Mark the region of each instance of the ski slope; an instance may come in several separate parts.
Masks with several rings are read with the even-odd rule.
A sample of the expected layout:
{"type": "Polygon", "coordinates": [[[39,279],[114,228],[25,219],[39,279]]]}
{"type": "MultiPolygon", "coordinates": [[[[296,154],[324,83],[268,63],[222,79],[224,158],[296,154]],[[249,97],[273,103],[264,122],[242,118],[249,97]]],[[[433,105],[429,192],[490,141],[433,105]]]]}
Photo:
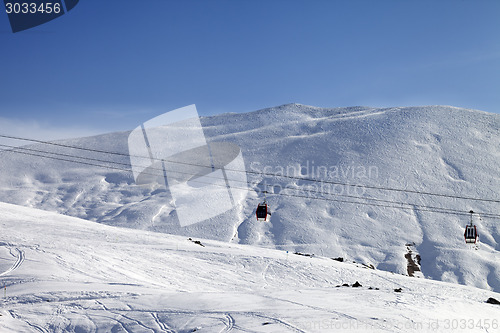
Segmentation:
{"type": "MultiPolygon", "coordinates": [[[[232,244],[245,244],[284,251],[309,253],[327,257],[341,257],[382,270],[399,274],[408,274],[407,255],[411,244],[412,256],[419,254],[421,275],[429,279],[456,283],[500,292],[500,220],[474,217],[480,233],[480,247],[476,251],[463,243],[463,230],[470,217],[422,210],[417,206],[429,206],[466,212],[471,211],[499,214],[498,203],[362,188],[314,183],[280,176],[307,177],[338,183],[358,184],[456,196],[500,199],[500,116],[479,111],[442,106],[383,108],[356,107],[326,109],[295,104],[288,105],[242,114],[224,114],[200,119],[208,142],[234,142],[241,148],[248,173],[250,191],[246,199],[236,209],[201,223],[184,227],[179,226],[172,198],[162,185],[146,187],[134,185],[128,157],[36,144],[30,148],[111,161],[119,164],[125,171],[48,159],[5,151],[0,153],[0,201],[59,213],[109,225],[220,241],[232,244]],[[340,194],[413,204],[403,209],[380,205],[347,203],[353,198],[334,195],[333,200],[314,200],[317,189],[340,194]],[[261,190],[275,192],[267,197],[273,213],[270,223],[256,223],[254,212],[258,202],[262,200],[261,190]],[[300,198],[276,194],[301,194],[300,198]]],[[[127,154],[127,132],[61,141],[65,144],[127,154]]],[[[99,163],[112,167],[117,164],[99,163]]]]}
{"type": "Polygon", "coordinates": [[[0,278],[6,289],[1,301],[0,332],[331,332],[498,332],[498,305],[484,303],[490,296],[500,300],[500,294],[467,286],[410,277],[372,269],[350,262],[339,262],[326,257],[308,257],[277,250],[203,239],[189,240],[185,237],[111,226],[30,208],[1,203],[0,278]],[[351,286],[357,282],[362,286],[355,288],[351,286]]]}

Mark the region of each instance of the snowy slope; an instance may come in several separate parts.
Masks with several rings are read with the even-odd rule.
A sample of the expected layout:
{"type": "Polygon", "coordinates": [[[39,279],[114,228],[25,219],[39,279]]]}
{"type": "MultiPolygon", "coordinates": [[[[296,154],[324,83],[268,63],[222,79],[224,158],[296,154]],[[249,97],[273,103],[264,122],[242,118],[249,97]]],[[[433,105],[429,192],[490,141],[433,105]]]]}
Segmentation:
{"type": "Polygon", "coordinates": [[[310,332],[448,332],[498,332],[498,305],[484,303],[490,296],[500,300],[500,294],[472,287],[409,277],[371,269],[358,264],[337,261],[324,257],[307,257],[276,250],[202,239],[190,241],[186,237],[114,227],[38,210],[1,203],[0,223],[2,231],[0,242],[0,280],[6,288],[1,301],[0,331],[5,332],[310,332]],[[356,281],[362,285],[357,288],[351,287],[356,281]]]}
{"type": "MultiPolygon", "coordinates": [[[[463,229],[468,220],[467,216],[439,214],[410,208],[406,210],[369,205],[307,199],[301,197],[269,196],[273,215],[270,223],[256,223],[254,213],[257,202],[263,198],[256,190],[265,189],[277,192],[284,188],[296,188],[307,196],[310,183],[282,177],[272,177],[250,173],[248,177],[251,189],[246,202],[235,210],[205,222],[181,228],[178,223],[170,194],[161,187],[141,187],[134,185],[132,173],[4,152],[0,154],[0,200],[7,202],[61,213],[111,225],[294,251],[334,257],[340,256],[384,270],[407,274],[407,244],[415,244],[412,250],[420,255],[422,273],[426,278],[459,283],[500,292],[500,221],[488,217],[477,221],[481,243],[479,250],[471,250],[463,243],[463,229]]],[[[471,197],[498,199],[500,186],[500,116],[477,111],[441,106],[379,109],[362,107],[327,109],[291,104],[245,114],[226,114],[202,119],[206,137],[211,141],[232,141],[241,147],[248,171],[256,172],[287,173],[337,182],[382,186],[471,197]],[[332,172],[325,174],[320,167],[332,172]]],[[[459,210],[498,213],[498,203],[474,201],[368,189],[360,192],[351,187],[327,186],[327,190],[345,194],[459,210]]],[[[66,144],[126,153],[128,132],[65,141],[66,144]]],[[[128,157],[71,151],[67,149],[35,145],[36,149],[44,149],[122,163],[130,170],[128,157]]],[[[289,189],[285,193],[298,193],[289,189]]]]}

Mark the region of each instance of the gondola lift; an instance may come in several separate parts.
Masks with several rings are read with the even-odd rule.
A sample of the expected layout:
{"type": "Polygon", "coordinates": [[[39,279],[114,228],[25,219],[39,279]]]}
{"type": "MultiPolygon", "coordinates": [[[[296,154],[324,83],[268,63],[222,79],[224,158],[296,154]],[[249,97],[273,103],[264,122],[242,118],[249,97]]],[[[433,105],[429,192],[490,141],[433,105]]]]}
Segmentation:
{"type": "Polygon", "coordinates": [[[472,210],[469,212],[471,215],[470,225],[466,225],[464,235],[465,240],[466,244],[475,244],[478,240],[478,236],[477,229],[475,225],[473,225],[473,216],[474,212],[472,210]]]}
{"type": "MultiPolygon", "coordinates": [[[[257,221],[261,221],[265,222],[270,220],[271,212],[266,200],[266,196],[265,195],[264,201],[258,204],[256,211],[256,215],[257,221]]],[[[264,191],[264,196],[266,193],[266,191],[264,191]]]]}

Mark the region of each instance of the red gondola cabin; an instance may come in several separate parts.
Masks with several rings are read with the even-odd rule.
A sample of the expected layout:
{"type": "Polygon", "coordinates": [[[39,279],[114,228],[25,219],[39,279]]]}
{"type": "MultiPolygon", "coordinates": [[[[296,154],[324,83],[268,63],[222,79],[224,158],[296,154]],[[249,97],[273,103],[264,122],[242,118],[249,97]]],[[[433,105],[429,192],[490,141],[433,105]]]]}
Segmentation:
{"type": "Polygon", "coordinates": [[[256,216],[258,221],[268,221],[268,215],[271,215],[270,210],[266,202],[259,204],[256,210],[256,216]]]}
{"type": "Polygon", "coordinates": [[[474,225],[467,225],[465,229],[464,235],[465,241],[468,244],[476,244],[478,236],[476,226],[474,225]]]}

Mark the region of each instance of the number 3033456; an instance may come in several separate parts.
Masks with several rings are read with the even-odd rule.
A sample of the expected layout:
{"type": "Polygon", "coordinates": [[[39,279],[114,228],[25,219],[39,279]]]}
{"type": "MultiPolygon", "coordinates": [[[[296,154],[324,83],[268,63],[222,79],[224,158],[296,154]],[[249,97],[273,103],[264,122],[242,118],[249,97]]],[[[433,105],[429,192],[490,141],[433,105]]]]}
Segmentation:
{"type": "Polygon", "coordinates": [[[61,3],[30,3],[24,2],[26,3],[6,3],[6,13],[9,14],[39,14],[41,13],[46,14],[50,14],[54,13],[57,14],[61,12],[61,3]]]}

